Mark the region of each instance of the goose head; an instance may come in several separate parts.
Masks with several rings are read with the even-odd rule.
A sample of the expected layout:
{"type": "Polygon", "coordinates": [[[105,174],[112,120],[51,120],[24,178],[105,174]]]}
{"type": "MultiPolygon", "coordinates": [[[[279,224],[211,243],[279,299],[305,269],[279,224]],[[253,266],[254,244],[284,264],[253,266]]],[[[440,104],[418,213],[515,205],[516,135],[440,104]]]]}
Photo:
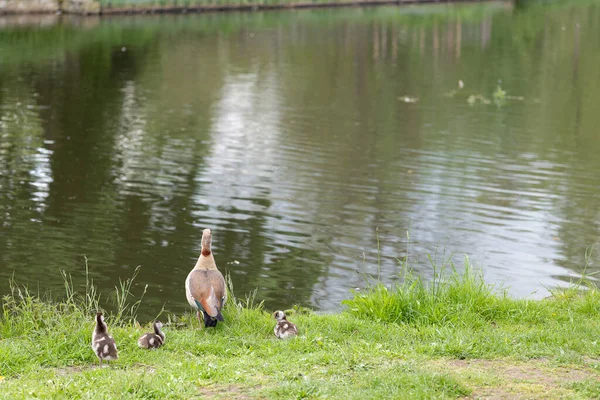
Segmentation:
{"type": "Polygon", "coordinates": [[[202,249],[201,254],[206,257],[207,257],[212,254],[211,253],[212,236],[211,231],[210,229],[205,229],[203,230],[202,241],[202,249]]]}

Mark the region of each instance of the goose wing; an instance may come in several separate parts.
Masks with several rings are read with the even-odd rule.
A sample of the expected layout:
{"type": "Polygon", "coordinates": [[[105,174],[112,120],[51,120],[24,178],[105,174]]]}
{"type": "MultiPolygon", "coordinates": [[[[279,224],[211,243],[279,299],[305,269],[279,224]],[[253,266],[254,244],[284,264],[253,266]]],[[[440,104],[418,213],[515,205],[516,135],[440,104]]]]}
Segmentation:
{"type": "Polygon", "coordinates": [[[189,274],[188,285],[188,291],[194,302],[193,306],[205,312],[210,316],[214,318],[218,318],[226,298],[225,283],[223,276],[218,270],[194,270],[189,274]]]}

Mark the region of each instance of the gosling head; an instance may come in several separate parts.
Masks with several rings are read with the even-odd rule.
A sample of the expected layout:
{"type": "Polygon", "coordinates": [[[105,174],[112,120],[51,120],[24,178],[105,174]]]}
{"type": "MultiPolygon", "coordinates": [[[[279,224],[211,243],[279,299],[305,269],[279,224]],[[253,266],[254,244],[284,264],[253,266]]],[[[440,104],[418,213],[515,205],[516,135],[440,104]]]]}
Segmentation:
{"type": "Polygon", "coordinates": [[[201,254],[206,257],[210,256],[211,254],[211,247],[212,239],[211,230],[209,229],[205,229],[203,230],[202,241],[202,249],[201,254]]]}
{"type": "Polygon", "coordinates": [[[154,322],[154,328],[158,330],[160,330],[163,326],[162,322],[157,320],[157,321],[154,322]]]}
{"type": "Polygon", "coordinates": [[[286,318],[286,316],[284,312],[279,310],[273,313],[273,318],[274,318],[278,321],[285,320],[286,318]]]}
{"type": "Polygon", "coordinates": [[[104,320],[104,317],[102,312],[97,312],[96,319],[96,326],[98,330],[103,331],[107,329],[107,325],[104,320]]]}

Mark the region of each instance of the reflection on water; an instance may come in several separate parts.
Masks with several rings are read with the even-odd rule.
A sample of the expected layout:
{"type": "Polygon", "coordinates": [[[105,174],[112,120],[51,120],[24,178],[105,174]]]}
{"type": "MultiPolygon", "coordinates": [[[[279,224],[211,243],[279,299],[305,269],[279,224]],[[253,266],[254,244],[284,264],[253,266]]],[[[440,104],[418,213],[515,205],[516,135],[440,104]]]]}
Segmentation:
{"type": "Polygon", "coordinates": [[[222,270],[230,272],[238,295],[255,289],[271,308],[285,308],[297,303],[327,310],[336,309],[352,288],[364,286],[363,274],[378,275],[388,283],[398,280],[399,260],[406,256],[424,278],[432,275],[426,254],[461,265],[464,253],[482,269],[488,282],[505,282],[516,296],[544,296],[545,287],[563,284],[580,273],[587,246],[597,243],[600,229],[598,194],[600,172],[597,105],[600,98],[600,7],[593,5],[511,8],[507,2],[460,6],[436,6],[219,15],[173,16],[65,21],[26,28],[2,20],[0,83],[0,288],[6,289],[10,275],[41,290],[62,290],[61,268],[81,281],[85,255],[89,260],[94,280],[105,293],[142,264],[137,290],[149,283],[146,318],[163,306],[175,312],[186,308],[182,285],[198,254],[202,228],[213,228],[215,257],[222,270]],[[492,96],[499,83],[508,96],[492,96]]]}

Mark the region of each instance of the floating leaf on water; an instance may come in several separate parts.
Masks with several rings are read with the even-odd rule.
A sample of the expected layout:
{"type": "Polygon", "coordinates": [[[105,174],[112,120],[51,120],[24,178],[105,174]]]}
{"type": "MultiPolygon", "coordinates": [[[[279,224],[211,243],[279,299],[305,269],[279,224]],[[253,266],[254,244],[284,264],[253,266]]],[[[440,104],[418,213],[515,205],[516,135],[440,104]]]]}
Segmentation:
{"type": "Polygon", "coordinates": [[[477,95],[470,95],[467,100],[467,102],[471,105],[475,104],[478,101],[482,103],[483,104],[490,104],[491,102],[490,100],[483,96],[479,94],[477,95]]]}
{"type": "Polygon", "coordinates": [[[501,100],[506,98],[506,91],[502,89],[500,85],[498,85],[495,92],[493,94],[494,98],[498,100],[501,100]]]}
{"type": "Polygon", "coordinates": [[[405,96],[407,95],[399,97],[398,96],[398,100],[402,101],[406,103],[414,103],[418,102],[419,99],[417,97],[405,96]]]}
{"type": "Polygon", "coordinates": [[[454,90],[444,93],[444,96],[447,97],[452,97],[458,92],[457,90],[454,90]]]}

